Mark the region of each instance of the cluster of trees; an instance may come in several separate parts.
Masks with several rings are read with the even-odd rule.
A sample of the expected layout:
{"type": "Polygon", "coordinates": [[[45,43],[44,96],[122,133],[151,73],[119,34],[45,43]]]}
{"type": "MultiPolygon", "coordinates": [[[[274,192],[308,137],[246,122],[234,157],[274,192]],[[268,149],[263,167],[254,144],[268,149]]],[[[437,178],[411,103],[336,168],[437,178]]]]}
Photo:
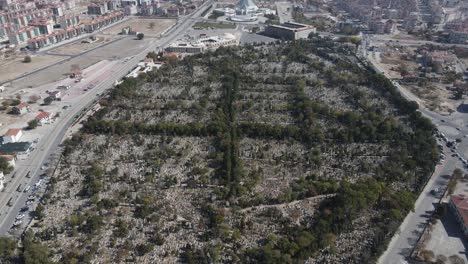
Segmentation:
{"type": "Polygon", "coordinates": [[[301,200],[306,198],[324,194],[330,194],[334,193],[338,191],[338,182],[331,180],[321,180],[317,179],[316,175],[312,174],[305,177],[301,176],[300,178],[293,183],[290,189],[278,197],[277,203],[284,203],[293,201],[297,200],[301,200]]]}
{"type": "Polygon", "coordinates": [[[103,182],[104,170],[101,166],[96,163],[93,163],[86,173],[86,174],[83,180],[83,187],[80,193],[81,196],[90,197],[97,196],[102,189],[103,187],[103,182]]]}
{"type": "Polygon", "coordinates": [[[7,264],[20,263],[43,264],[50,264],[54,263],[51,258],[49,249],[40,243],[33,233],[31,231],[27,231],[24,236],[22,242],[22,248],[18,243],[18,241],[5,237],[0,237],[0,262],[7,264]]]}
{"type": "Polygon", "coordinates": [[[96,212],[87,212],[83,214],[79,212],[78,213],[71,216],[70,215],[69,223],[70,227],[74,230],[77,228],[80,231],[87,234],[93,234],[97,232],[103,225],[103,217],[96,212]]]}
{"type": "MultiPolygon", "coordinates": [[[[337,189],[337,195],[333,198],[322,204],[316,222],[309,226],[291,226],[286,228],[280,235],[270,235],[264,245],[258,248],[254,248],[246,251],[245,257],[247,262],[274,263],[295,263],[304,261],[320,249],[328,246],[332,246],[335,241],[335,235],[352,228],[352,222],[361,214],[366,213],[366,210],[382,208],[388,209],[388,212],[397,211],[401,217],[406,213],[413,208],[414,196],[408,192],[395,193],[373,178],[369,178],[353,184],[343,181],[337,189]]],[[[382,220],[383,226],[388,225],[389,220],[397,222],[402,219],[391,219],[391,214],[386,214],[382,220]]],[[[369,255],[369,259],[374,258],[379,255],[376,251],[369,255]]],[[[379,233],[383,238],[388,237],[386,233],[379,233]]],[[[379,242],[375,247],[382,247],[379,242]]],[[[383,231],[389,231],[386,227],[383,231]]]]}
{"type": "Polygon", "coordinates": [[[184,124],[178,123],[159,123],[155,124],[137,123],[126,122],[121,120],[98,120],[94,118],[90,118],[84,125],[84,131],[88,133],[99,134],[113,134],[117,135],[134,134],[160,134],[172,136],[211,136],[215,135],[219,132],[223,131],[223,128],[218,126],[218,124],[214,123],[207,125],[200,123],[188,123],[184,124]]]}
{"type": "Polygon", "coordinates": [[[235,121],[237,110],[235,106],[235,102],[238,96],[240,81],[239,70],[230,68],[232,69],[226,69],[222,78],[222,83],[223,99],[217,107],[223,111],[218,115],[217,122],[221,124],[217,126],[227,128],[221,133],[219,133],[217,140],[217,148],[220,153],[222,153],[222,161],[221,159],[217,175],[224,186],[224,192],[227,197],[236,196],[240,193],[245,192],[244,188],[239,184],[241,179],[244,177],[244,172],[242,162],[239,156],[239,137],[235,121]]]}

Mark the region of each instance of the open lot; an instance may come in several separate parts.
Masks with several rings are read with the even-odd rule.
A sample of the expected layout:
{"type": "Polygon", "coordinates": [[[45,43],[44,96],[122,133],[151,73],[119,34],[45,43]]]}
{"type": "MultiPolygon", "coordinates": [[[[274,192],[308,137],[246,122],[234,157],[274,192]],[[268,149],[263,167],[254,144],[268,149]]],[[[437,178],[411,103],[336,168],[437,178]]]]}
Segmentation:
{"type": "Polygon", "coordinates": [[[108,34],[115,35],[119,34],[124,27],[130,26],[132,30],[136,31],[141,32],[147,36],[157,36],[165,30],[177,22],[173,19],[143,19],[135,18],[119,24],[103,31],[104,34],[108,34]]]}
{"type": "Polygon", "coordinates": [[[112,40],[112,38],[107,36],[99,36],[96,41],[91,43],[82,43],[82,40],[67,44],[51,50],[46,53],[53,54],[72,55],[76,55],[88,50],[95,48],[106,43],[107,43],[112,40]]]}
{"type": "Polygon", "coordinates": [[[12,79],[18,78],[22,75],[44,67],[57,62],[65,58],[61,56],[43,55],[37,55],[32,57],[31,63],[24,63],[23,60],[24,57],[18,57],[14,59],[0,62],[0,83],[6,82],[12,79]]]}

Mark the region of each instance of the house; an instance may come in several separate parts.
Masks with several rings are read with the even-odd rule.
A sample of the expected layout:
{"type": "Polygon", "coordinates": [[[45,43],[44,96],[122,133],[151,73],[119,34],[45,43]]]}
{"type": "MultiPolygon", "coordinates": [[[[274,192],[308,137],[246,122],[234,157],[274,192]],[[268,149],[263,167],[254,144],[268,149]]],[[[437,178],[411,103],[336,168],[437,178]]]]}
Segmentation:
{"type": "Polygon", "coordinates": [[[23,102],[13,107],[12,112],[13,114],[17,115],[21,115],[26,113],[29,112],[29,105],[27,103],[23,102]]]}
{"type": "Polygon", "coordinates": [[[468,196],[461,194],[457,195],[451,195],[450,198],[449,203],[449,207],[455,216],[457,221],[459,225],[462,230],[465,237],[468,238],[468,196]]]}
{"type": "Polygon", "coordinates": [[[7,143],[18,142],[22,135],[22,130],[20,129],[9,129],[3,136],[3,143],[7,143]]]}
{"type": "Polygon", "coordinates": [[[48,92],[49,97],[53,99],[54,100],[60,100],[61,98],[61,92],[59,91],[53,91],[49,92],[48,90],[47,94],[48,92]]]}
{"type": "Polygon", "coordinates": [[[31,142],[15,142],[13,143],[8,143],[0,145],[0,153],[5,154],[27,154],[31,150],[32,144],[31,142]]]}
{"type": "Polygon", "coordinates": [[[15,156],[11,155],[0,155],[0,157],[5,159],[8,163],[10,166],[15,167],[15,160],[16,160],[15,156]]]}
{"type": "Polygon", "coordinates": [[[51,115],[50,113],[43,111],[45,112],[40,112],[35,118],[35,119],[38,123],[38,125],[42,125],[48,123],[50,121],[51,115]]]}

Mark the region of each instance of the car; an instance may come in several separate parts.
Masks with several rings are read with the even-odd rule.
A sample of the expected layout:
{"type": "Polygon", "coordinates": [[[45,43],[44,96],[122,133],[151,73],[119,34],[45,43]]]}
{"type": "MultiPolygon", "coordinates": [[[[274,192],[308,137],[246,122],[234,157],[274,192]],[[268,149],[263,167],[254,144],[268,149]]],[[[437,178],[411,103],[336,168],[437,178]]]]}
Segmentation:
{"type": "Polygon", "coordinates": [[[431,194],[434,195],[438,194],[439,192],[439,188],[434,188],[436,189],[431,190],[431,194]]]}
{"type": "Polygon", "coordinates": [[[445,122],[446,121],[442,119],[441,122],[445,122]]]}
{"type": "Polygon", "coordinates": [[[63,109],[67,109],[69,107],[66,105],[61,108],[63,109]]]}
{"type": "Polygon", "coordinates": [[[455,128],[459,131],[461,131],[461,128],[457,127],[455,128]]]}
{"type": "Polygon", "coordinates": [[[31,205],[33,202],[32,200],[28,200],[26,203],[27,206],[31,205]]]}
{"type": "Polygon", "coordinates": [[[26,193],[30,190],[31,186],[28,186],[24,189],[24,193],[26,193]]]}
{"type": "Polygon", "coordinates": [[[24,214],[21,214],[17,215],[15,219],[19,220],[23,218],[24,218],[25,215],[24,214]]]}
{"type": "Polygon", "coordinates": [[[29,210],[29,206],[23,206],[20,210],[20,212],[25,212],[29,210]]]}
{"type": "Polygon", "coordinates": [[[67,90],[71,88],[71,86],[69,85],[61,85],[56,88],[58,89],[62,89],[67,90]]]}
{"type": "Polygon", "coordinates": [[[22,220],[18,220],[16,221],[15,221],[13,225],[14,227],[19,226],[22,222],[22,220]]]}

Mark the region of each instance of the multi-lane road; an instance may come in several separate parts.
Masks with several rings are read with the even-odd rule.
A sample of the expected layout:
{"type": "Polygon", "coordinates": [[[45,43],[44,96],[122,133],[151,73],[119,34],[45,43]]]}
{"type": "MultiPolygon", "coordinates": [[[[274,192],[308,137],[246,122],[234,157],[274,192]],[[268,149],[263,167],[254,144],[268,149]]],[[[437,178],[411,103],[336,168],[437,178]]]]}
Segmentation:
{"type": "MultiPolygon", "coordinates": [[[[162,36],[154,39],[150,41],[146,49],[128,59],[120,61],[111,71],[109,77],[95,84],[95,87],[80,97],[80,103],[75,104],[64,111],[61,115],[54,123],[51,132],[41,138],[34,150],[30,153],[25,161],[20,161],[14,172],[15,177],[13,177],[4,191],[0,193],[0,207],[4,211],[0,211],[0,236],[16,234],[21,232],[9,232],[20,210],[25,204],[30,193],[22,191],[26,185],[32,186],[39,181],[39,177],[44,171],[42,170],[43,164],[47,163],[51,156],[57,153],[60,144],[68,128],[75,122],[78,115],[92,106],[95,102],[99,95],[104,94],[108,89],[112,87],[115,81],[119,80],[127,74],[141,60],[145,57],[147,53],[166,46],[173,41],[185,31],[191,27],[195,21],[193,18],[199,17],[204,10],[214,1],[210,0],[201,5],[198,10],[191,14],[178,20],[177,24],[162,36]],[[17,187],[21,184],[20,192],[16,191],[17,187]],[[7,204],[11,197],[9,207],[7,204]]],[[[25,224],[23,227],[31,220],[30,216],[26,216],[22,219],[25,224]]]]}

